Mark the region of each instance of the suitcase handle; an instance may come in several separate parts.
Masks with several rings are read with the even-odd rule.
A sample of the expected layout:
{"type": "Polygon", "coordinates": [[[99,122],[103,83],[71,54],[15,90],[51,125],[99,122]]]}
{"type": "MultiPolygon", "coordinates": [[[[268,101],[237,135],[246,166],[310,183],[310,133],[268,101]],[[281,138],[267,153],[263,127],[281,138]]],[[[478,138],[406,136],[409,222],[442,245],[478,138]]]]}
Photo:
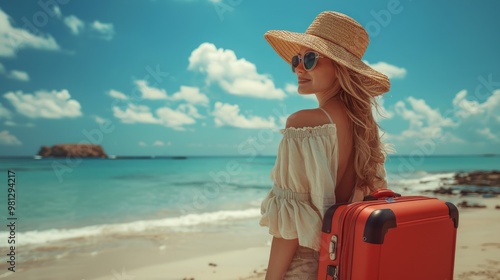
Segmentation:
{"type": "Polygon", "coordinates": [[[389,198],[400,197],[401,195],[389,189],[380,189],[373,192],[373,193],[369,195],[364,197],[364,201],[376,200],[381,199],[389,198]]]}

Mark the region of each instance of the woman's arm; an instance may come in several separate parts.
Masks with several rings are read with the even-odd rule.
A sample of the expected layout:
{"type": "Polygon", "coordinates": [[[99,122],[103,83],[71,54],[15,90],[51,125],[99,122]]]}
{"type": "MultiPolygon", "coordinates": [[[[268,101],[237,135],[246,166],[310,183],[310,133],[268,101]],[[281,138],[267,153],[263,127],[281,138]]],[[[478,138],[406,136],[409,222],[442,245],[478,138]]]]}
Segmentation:
{"type": "Polygon", "coordinates": [[[298,239],[294,239],[288,240],[286,239],[273,237],[270,254],[269,262],[265,280],[282,280],[284,276],[287,271],[293,257],[298,247],[298,239]]]}

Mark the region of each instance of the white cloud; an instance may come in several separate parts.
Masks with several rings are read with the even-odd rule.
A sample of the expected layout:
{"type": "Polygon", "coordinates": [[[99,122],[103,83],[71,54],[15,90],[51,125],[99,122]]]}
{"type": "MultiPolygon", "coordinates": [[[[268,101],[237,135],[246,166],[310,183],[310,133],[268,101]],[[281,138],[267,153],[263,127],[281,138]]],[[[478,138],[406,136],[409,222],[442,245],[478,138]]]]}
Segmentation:
{"type": "Polygon", "coordinates": [[[115,117],[119,119],[124,123],[142,123],[162,125],[179,131],[185,130],[184,126],[196,123],[195,117],[189,114],[196,114],[198,113],[189,111],[188,107],[180,107],[176,110],[166,107],[162,107],[156,110],[154,114],[149,107],[142,105],[128,104],[126,109],[123,110],[116,106],[112,108],[115,117]],[[183,110],[187,110],[187,112],[183,112],[183,110]]]}
{"type": "Polygon", "coordinates": [[[197,108],[195,107],[191,104],[180,104],[177,109],[177,110],[186,114],[194,118],[203,118],[203,116],[199,114],[197,108]]]}
{"type": "Polygon", "coordinates": [[[173,129],[178,130],[185,130],[184,126],[193,124],[196,122],[194,118],[183,112],[179,110],[174,110],[170,108],[166,107],[161,107],[156,112],[162,124],[173,129]]]}
{"type": "Polygon", "coordinates": [[[1,62],[0,64],[0,74],[4,73],[5,72],[5,68],[1,62]]]}
{"type": "Polygon", "coordinates": [[[114,27],[113,24],[109,23],[103,23],[96,20],[91,25],[91,29],[98,33],[102,39],[109,40],[111,40],[113,37],[115,33],[114,27]]]}
{"type": "Polygon", "coordinates": [[[17,124],[13,121],[12,121],[8,120],[10,121],[5,121],[4,124],[8,126],[17,126],[17,124]]]}
{"type": "Polygon", "coordinates": [[[403,78],[405,77],[407,72],[405,68],[401,68],[394,65],[389,64],[385,62],[378,62],[373,64],[369,64],[368,61],[363,61],[367,64],[374,69],[385,74],[386,75],[391,79],[392,78],[403,78]]]}
{"type": "Polygon", "coordinates": [[[120,109],[118,106],[114,106],[112,109],[115,117],[119,119],[124,123],[140,123],[159,124],[160,122],[152,113],[149,107],[142,105],[128,104],[125,110],[120,109]]]}
{"type": "Polygon", "coordinates": [[[448,148],[450,144],[457,143],[463,145],[477,146],[500,142],[500,119],[499,115],[500,109],[500,90],[495,90],[489,97],[478,100],[473,97],[469,98],[466,90],[459,91],[450,103],[454,108],[442,113],[437,109],[431,108],[424,100],[411,97],[403,101],[397,102],[394,107],[394,115],[399,117],[404,120],[408,121],[409,125],[407,129],[398,134],[386,134],[387,138],[400,144],[416,144],[426,141],[436,147],[436,145],[444,145],[440,148],[448,148]]]}
{"type": "Polygon", "coordinates": [[[83,30],[85,25],[84,22],[77,17],[73,15],[72,15],[65,17],[63,21],[64,23],[70,30],[73,35],[77,35],[83,30]]]}
{"type": "Polygon", "coordinates": [[[170,142],[166,142],[166,143],[162,141],[158,140],[156,140],[153,144],[153,146],[170,146],[173,144],[170,142]]]}
{"type": "Polygon", "coordinates": [[[285,91],[288,93],[293,94],[297,94],[298,92],[298,85],[289,83],[288,82],[285,86],[285,91]]]}
{"type": "Polygon", "coordinates": [[[240,114],[240,109],[238,105],[233,105],[225,103],[216,102],[213,114],[216,127],[227,126],[249,129],[254,129],[267,128],[272,129],[276,128],[275,120],[272,116],[267,119],[255,116],[246,117],[240,114]]]}
{"type": "Polygon", "coordinates": [[[71,99],[70,93],[65,89],[58,92],[54,90],[50,92],[41,90],[31,94],[27,93],[25,94],[21,91],[13,92],[9,92],[4,95],[5,98],[10,101],[15,108],[17,112],[31,118],[43,118],[56,119],[68,117],[71,118],[81,116],[81,107],[78,101],[71,99]]]}
{"type": "Polygon", "coordinates": [[[129,99],[128,96],[121,92],[120,92],[112,89],[108,91],[108,95],[116,99],[124,100],[128,100],[129,99]]]}
{"type": "Polygon", "coordinates": [[[16,136],[12,135],[9,131],[5,130],[4,130],[0,132],[0,145],[18,146],[23,144],[22,143],[22,142],[17,139],[16,136]]]}
{"type": "Polygon", "coordinates": [[[409,121],[409,128],[397,136],[393,135],[389,138],[400,140],[408,140],[437,139],[441,139],[445,134],[442,129],[449,127],[455,127],[457,124],[453,122],[450,118],[443,117],[438,110],[432,108],[422,99],[417,99],[411,96],[405,100],[406,102],[400,101],[395,104],[395,114],[400,116],[403,119],[409,121]],[[411,108],[406,107],[407,102],[410,107],[411,108]]]}
{"type": "Polygon", "coordinates": [[[0,9],[0,56],[9,57],[16,57],[16,52],[22,49],[28,49],[30,48],[48,50],[60,50],[59,46],[53,37],[49,35],[45,36],[41,35],[40,36],[34,35],[25,29],[13,27],[9,16],[5,12],[0,9]]]}
{"type": "Polygon", "coordinates": [[[33,127],[36,126],[32,123],[27,122],[29,123],[20,124],[22,123],[17,123],[11,120],[8,120],[4,122],[4,125],[9,126],[15,127],[13,126],[20,127],[33,127]]]}
{"type": "Polygon", "coordinates": [[[155,100],[166,99],[168,98],[167,92],[163,89],[159,89],[148,85],[147,81],[143,80],[138,80],[134,82],[138,87],[142,95],[142,98],[155,100]]]}
{"type": "Polygon", "coordinates": [[[2,103],[0,103],[0,119],[11,119],[11,113],[8,109],[4,107],[2,103]]]}
{"type": "Polygon", "coordinates": [[[476,132],[480,135],[484,137],[488,140],[494,141],[497,142],[499,141],[498,137],[491,132],[490,128],[483,128],[481,129],[477,129],[476,132]]]}
{"type": "Polygon", "coordinates": [[[207,83],[215,82],[223,89],[229,93],[234,95],[268,99],[281,99],[285,98],[285,92],[281,89],[276,88],[271,78],[266,75],[259,74],[254,64],[242,58],[238,59],[232,50],[225,50],[221,48],[217,49],[216,46],[210,43],[203,43],[192,52],[189,58],[188,70],[196,71],[207,75],[206,79],[207,83]]]}
{"type": "Polygon", "coordinates": [[[488,143],[500,139],[500,119],[499,115],[500,109],[500,89],[494,91],[488,98],[483,98],[479,100],[473,96],[469,99],[465,90],[458,92],[453,100],[454,109],[452,113],[459,124],[455,132],[457,134],[471,143],[488,143]]]}
{"type": "Polygon", "coordinates": [[[379,122],[384,120],[385,119],[391,119],[394,115],[394,113],[392,111],[388,110],[384,107],[384,100],[383,96],[379,96],[375,97],[376,101],[379,104],[378,109],[374,107],[373,106],[372,112],[376,121],[379,122]]]}
{"type": "MultiPolygon", "coordinates": [[[[163,147],[164,146],[170,146],[173,144],[170,142],[166,142],[166,143],[160,140],[155,140],[157,141],[154,141],[152,145],[155,146],[163,147]]],[[[148,146],[148,144],[144,141],[140,141],[138,144],[143,147],[148,146]]]]}
{"type": "Polygon", "coordinates": [[[103,124],[109,121],[109,120],[103,118],[99,116],[95,116],[93,117],[96,122],[96,123],[101,124],[103,124]]]}
{"type": "Polygon", "coordinates": [[[9,78],[21,81],[29,81],[29,77],[28,73],[27,73],[23,71],[16,70],[12,70],[8,76],[9,78]]]}
{"type": "Polygon", "coordinates": [[[173,94],[171,98],[173,100],[184,100],[188,102],[188,103],[195,104],[208,105],[209,101],[208,97],[204,94],[200,92],[199,88],[195,87],[184,86],[180,86],[180,91],[173,94]]]}
{"type": "Polygon", "coordinates": [[[492,95],[487,98],[482,104],[477,100],[467,100],[467,91],[463,90],[458,92],[453,100],[453,104],[456,112],[456,115],[461,118],[467,118],[479,115],[485,114],[489,116],[498,114],[498,109],[500,109],[500,90],[495,90],[492,95]]]}
{"type": "Polygon", "coordinates": [[[154,142],[153,145],[156,146],[163,146],[166,144],[162,141],[158,140],[154,142]]]}
{"type": "Polygon", "coordinates": [[[54,14],[57,18],[61,18],[62,17],[62,13],[59,7],[60,6],[55,5],[53,9],[54,14]]]}

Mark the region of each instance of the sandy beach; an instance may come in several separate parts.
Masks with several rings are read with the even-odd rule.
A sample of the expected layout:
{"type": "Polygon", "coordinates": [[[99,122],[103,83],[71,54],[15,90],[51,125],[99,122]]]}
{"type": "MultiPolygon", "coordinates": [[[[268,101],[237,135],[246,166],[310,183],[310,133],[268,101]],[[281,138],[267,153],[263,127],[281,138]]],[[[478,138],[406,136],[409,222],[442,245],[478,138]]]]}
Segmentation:
{"type": "MultiPolygon", "coordinates": [[[[65,279],[92,280],[177,280],[192,279],[199,280],[208,279],[219,280],[228,279],[263,280],[268,259],[270,238],[265,229],[257,226],[258,219],[251,219],[256,225],[255,231],[235,234],[206,233],[188,233],[167,237],[158,236],[155,240],[144,240],[139,236],[134,240],[127,241],[127,246],[96,254],[91,252],[72,257],[67,257],[29,265],[18,263],[16,267],[17,273],[9,273],[3,264],[0,279],[47,280],[65,279]]],[[[486,206],[486,208],[468,208],[460,207],[460,218],[456,250],[455,279],[500,279],[500,209],[495,209],[500,203],[500,198],[484,198],[477,196],[463,199],[486,206]]],[[[441,199],[448,200],[444,194],[441,199]]]]}

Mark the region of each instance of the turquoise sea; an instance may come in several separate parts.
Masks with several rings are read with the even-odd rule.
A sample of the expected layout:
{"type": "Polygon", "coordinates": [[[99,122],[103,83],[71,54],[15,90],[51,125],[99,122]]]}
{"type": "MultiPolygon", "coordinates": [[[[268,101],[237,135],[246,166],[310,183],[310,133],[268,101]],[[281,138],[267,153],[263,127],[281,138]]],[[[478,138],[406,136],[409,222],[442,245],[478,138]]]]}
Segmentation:
{"type": "MultiPolygon", "coordinates": [[[[271,187],[269,176],[276,157],[189,157],[181,159],[165,158],[114,159],[60,159],[6,158],[0,159],[0,168],[3,179],[0,201],[0,220],[7,225],[8,170],[15,172],[15,195],[16,245],[32,252],[24,255],[25,261],[54,257],[49,249],[58,245],[61,250],[52,252],[70,251],[77,252],[77,248],[94,237],[105,238],[136,236],[144,234],[166,235],[180,233],[241,229],[259,227],[257,221],[260,214],[260,203],[271,187]]],[[[500,156],[392,156],[387,159],[386,167],[390,188],[403,194],[412,194],[424,190],[437,188],[441,179],[451,179],[456,171],[500,170],[500,156]]],[[[7,242],[8,231],[4,225],[0,230],[0,248],[10,246],[7,242]]],[[[98,250],[105,249],[101,245],[98,250]]]]}

